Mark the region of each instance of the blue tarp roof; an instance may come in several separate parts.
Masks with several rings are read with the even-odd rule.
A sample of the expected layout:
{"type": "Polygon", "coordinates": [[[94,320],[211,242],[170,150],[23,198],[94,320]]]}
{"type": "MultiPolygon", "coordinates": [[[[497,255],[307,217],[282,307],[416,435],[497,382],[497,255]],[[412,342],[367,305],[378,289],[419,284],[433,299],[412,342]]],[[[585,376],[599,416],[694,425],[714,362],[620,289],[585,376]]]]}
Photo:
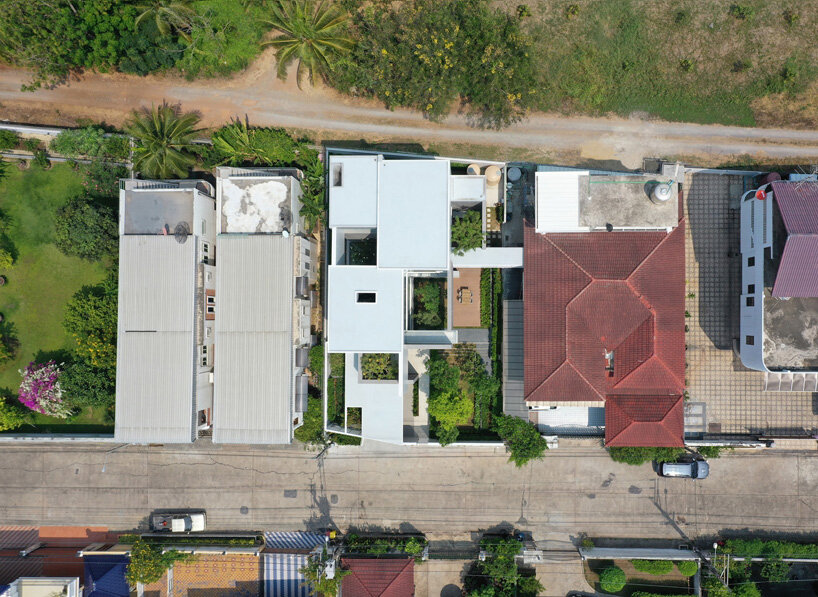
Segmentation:
{"type": "Polygon", "coordinates": [[[125,573],[128,562],[127,556],[121,555],[112,555],[110,556],[85,556],[85,565],[84,597],[129,597],[131,591],[125,579],[125,573]]]}

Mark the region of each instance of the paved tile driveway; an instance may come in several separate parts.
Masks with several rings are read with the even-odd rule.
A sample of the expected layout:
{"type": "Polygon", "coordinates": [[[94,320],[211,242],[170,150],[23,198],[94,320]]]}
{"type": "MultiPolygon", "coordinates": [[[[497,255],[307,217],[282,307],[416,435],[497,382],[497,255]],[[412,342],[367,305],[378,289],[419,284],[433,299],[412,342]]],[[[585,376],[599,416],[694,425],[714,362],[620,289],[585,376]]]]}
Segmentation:
{"type": "Polygon", "coordinates": [[[776,393],[763,391],[763,373],[745,369],[732,350],[733,338],[738,338],[740,285],[739,226],[739,198],[751,182],[738,175],[706,173],[687,173],[685,183],[685,213],[688,223],[686,235],[686,309],[689,314],[687,340],[687,384],[691,402],[705,402],[706,428],[710,433],[780,435],[809,435],[818,432],[818,395],[810,393],[776,393]]]}

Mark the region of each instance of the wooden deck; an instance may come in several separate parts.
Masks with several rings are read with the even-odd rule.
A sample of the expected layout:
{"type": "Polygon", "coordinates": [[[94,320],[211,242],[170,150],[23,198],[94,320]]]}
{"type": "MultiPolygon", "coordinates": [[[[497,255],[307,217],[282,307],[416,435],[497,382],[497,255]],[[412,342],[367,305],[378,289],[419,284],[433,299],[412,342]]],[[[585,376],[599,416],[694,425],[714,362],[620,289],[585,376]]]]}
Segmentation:
{"type": "Polygon", "coordinates": [[[466,268],[458,270],[460,276],[453,279],[453,291],[454,295],[453,308],[453,327],[457,328],[464,327],[480,327],[480,287],[481,269],[473,268],[466,268]],[[462,303],[458,299],[459,290],[463,288],[468,289],[471,293],[471,302],[466,298],[468,292],[463,293],[464,297],[462,303]]]}

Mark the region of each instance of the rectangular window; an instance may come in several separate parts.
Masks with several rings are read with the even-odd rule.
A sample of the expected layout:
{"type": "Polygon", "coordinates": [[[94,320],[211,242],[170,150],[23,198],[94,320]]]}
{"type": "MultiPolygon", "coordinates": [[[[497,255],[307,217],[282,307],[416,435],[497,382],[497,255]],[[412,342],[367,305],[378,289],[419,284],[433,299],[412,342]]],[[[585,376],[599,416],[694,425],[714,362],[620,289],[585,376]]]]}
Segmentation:
{"type": "Polygon", "coordinates": [[[201,348],[201,351],[202,355],[207,355],[208,350],[208,346],[207,345],[203,345],[201,348]]]}
{"type": "Polygon", "coordinates": [[[212,329],[210,326],[206,326],[208,327],[205,327],[205,337],[208,338],[212,335],[212,329]]]}
{"type": "Polygon", "coordinates": [[[750,346],[754,345],[754,336],[750,335],[748,335],[745,337],[745,341],[746,345],[750,346]]]}
{"type": "Polygon", "coordinates": [[[215,305],[215,296],[211,295],[208,295],[207,298],[207,304],[210,305],[215,305]]]}
{"type": "Polygon", "coordinates": [[[208,305],[207,308],[207,313],[210,314],[215,314],[215,306],[211,305],[208,305]]]}
{"type": "Polygon", "coordinates": [[[209,243],[205,242],[204,242],[202,246],[203,253],[206,255],[208,255],[209,251],[209,243]]]}
{"type": "Polygon", "coordinates": [[[306,257],[310,257],[311,254],[310,249],[306,249],[305,248],[304,253],[306,257]]]}
{"type": "Polygon", "coordinates": [[[755,294],[755,285],[753,284],[749,284],[747,288],[748,288],[747,293],[750,294],[755,294]]]}
{"type": "Polygon", "coordinates": [[[356,292],[356,303],[376,303],[377,296],[375,292],[356,292]]]}
{"type": "Polygon", "coordinates": [[[206,220],[203,219],[201,223],[201,234],[204,236],[206,233],[206,220]]]}
{"type": "Polygon", "coordinates": [[[750,257],[747,259],[747,263],[748,267],[754,267],[755,263],[755,259],[754,257],[750,257]]]}
{"type": "Polygon", "coordinates": [[[334,164],[332,171],[332,187],[341,187],[343,182],[343,164],[334,164]]]}
{"type": "Polygon", "coordinates": [[[746,297],[746,306],[750,307],[754,306],[754,297],[750,296],[748,297],[746,297]]]}

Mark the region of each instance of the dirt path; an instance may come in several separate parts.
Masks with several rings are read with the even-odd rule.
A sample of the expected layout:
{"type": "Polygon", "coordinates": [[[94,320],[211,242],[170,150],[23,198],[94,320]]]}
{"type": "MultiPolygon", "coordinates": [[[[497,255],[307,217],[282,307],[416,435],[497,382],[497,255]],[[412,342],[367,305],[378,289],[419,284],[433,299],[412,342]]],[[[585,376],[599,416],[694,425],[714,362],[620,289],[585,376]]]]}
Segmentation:
{"type": "Polygon", "coordinates": [[[643,157],[687,156],[701,158],[709,163],[748,154],[760,160],[807,162],[818,161],[818,130],[761,129],[616,118],[569,117],[538,113],[519,124],[499,132],[470,128],[464,116],[453,115],[441,124],[427,122],[419,113],[407,110],[389,111],[377,102],[353,100],[325,88],[299,90],[293,81],[283,82],[276,80],[273,55],[267,51],[249,70],[231,79],[189,81],[168,77],[135,77],[118,74],[89,74],[52,90],[40,90],[34,93],[22,92],[19,87],[28,80],[27,72],[0,67],[0,119],[48,124],[74,122],[78,117],[120,124],[134,107],[163,101],[181,102],[184,108],[201,112],[205,126],[218,126],[235,116],[247,115],[252,123],[315,131],[324,139],[360,139],[455,146],[462,145],[491,146],[532,151],[542,155],[572,155],[578,160],[618,160],[628,167],[639,166],[643,157]]]}

